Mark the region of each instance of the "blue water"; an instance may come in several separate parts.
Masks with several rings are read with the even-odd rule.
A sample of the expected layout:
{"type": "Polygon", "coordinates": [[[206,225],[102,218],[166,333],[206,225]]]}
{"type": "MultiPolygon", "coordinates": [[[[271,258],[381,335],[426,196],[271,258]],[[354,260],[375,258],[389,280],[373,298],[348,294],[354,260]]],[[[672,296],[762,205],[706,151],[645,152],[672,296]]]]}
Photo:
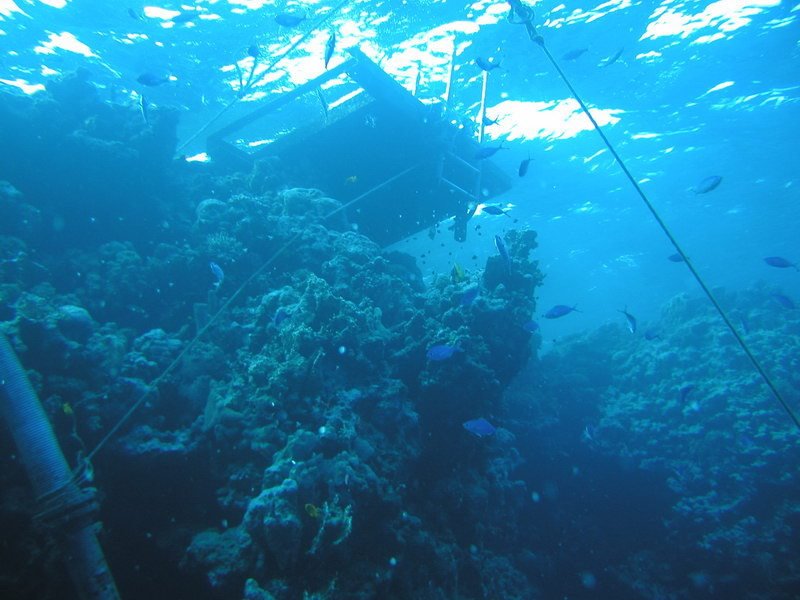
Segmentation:
{"type": "MultiPolygon", "coordinates": [[[[683,263],[669,261],[675,250],[569,92],[568,81],[591,109],[613,147],[792,411],[800,409],[800,294],[799,269],[770,266],[766,256],[800,264],[800,189],[797,142],[800,131],[798,6],[782,0],[726,0],[707,2],[534,4],[535,24],[566,80],[500,2],[363,2],[278,4],[249,0],[140,5],[94,0],[0,1],[0,331],[12,339],[70,461],[94,447],[155,380],[158,391],[95,457],[96,485],[102,494],[103,544],[123,598],[796,598],[800,593],[798,432],[683,263]],[[357,234],[403,218],[357,205],[339,210],[379,177],[324,155],[310,174],[278,161],[234,169],[210,152],[205,139],[219,128],[325,73],[322,57],[332,30],[337,38],[329,69],[337,69],[356,47],[457,130],[487,147],[504,145],[491,159],[513,184],[507,192],[471,203],[500,206],[506,214],[477,213],[467,223],[467,241],[454,241],[449,218],[382,248],[357,234]],[[499,121],[478,136],[483,73],[475,58],[501,63],[487,76],[486,115],[499,121]],[[274,22],[282,11],[307,18],[293,29],[274,22]],[[559,319],[543,318],[554,304],[578,308],[559,319]],[[722,178],[718,187],[703,194],[693,189],[711,175],[722,178]],[[505,239],[511,258],[499,256],[494,236],[505,239]],[[461,424],[487,419],[479,436],[461,424]],[[451,66],[450,107],[441,112],[451,66]],[[481,290],[470,302],[459,300],[470,286],[481,290]],[[519,163],[531,157],[529,172],[518,177],[519,163]],[[637,319],[631,335],[623,308],[637,319]],[[519,232],[536,231],[536,248],[519,232]],[[143,73],[164,83],[142,85],[143,73]]],[[[18,599],[75,597],[52,538],[33,517],[33,499],[9,435],[3,433],[1,524],[9,536],[1,551],[0,594],[18,599]]],[[[253,153],[280,139],[337,122],[352,81],[324,84],[325,110],[314,94],[228,140],[253,153]]],[[[412,161],[418,151],[377,109],[340,134],[355,147],[375,131],[385,135],[362,152],[412,161]]]]}

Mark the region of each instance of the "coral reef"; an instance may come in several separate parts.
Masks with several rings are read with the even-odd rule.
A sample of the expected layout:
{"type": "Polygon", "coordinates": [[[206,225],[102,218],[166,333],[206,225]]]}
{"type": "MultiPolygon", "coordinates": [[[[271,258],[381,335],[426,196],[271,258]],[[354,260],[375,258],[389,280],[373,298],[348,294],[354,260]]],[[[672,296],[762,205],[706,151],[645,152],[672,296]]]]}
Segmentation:
{"type": "MultiPolygon", "coordinates": [[[[549,410],[560,415],[581,414],[582,442],[591,451],[656,474],[674,494],[670,511],[663,516],[667,536],[686,544],[704,560],[721,566],[708,583],[727,577],[735,563],[742,572],[753,568],[752,577],[781,598],[781,574],[798,574],[797,547],[794,539],[799,497],[795,485],[798,475],[797,431],[748,360],[724,323],[705,299],[681,295],[664,305],[659,321],[648,326],[658,336],[632,336],[619,325],[607,326],[567,341],[542,360],[542,368],[553,375],[549,384],[549,410]]],[[[797,375],[800,314],[775,303],[770,287],[759,286],[737,293],[718,291],[721,301],[735,317],[745,340],[790,403],[800,387],[797,375]]]]}
{"type": "MultiPolygon", "coordinates": [[[[510,264],[500,267],[492,257],[485,269],[456,282],[445,275],[426,286],[412,257],[382,249],[351,229],[340,203],[317,190],[277,185],[261,163],[250,176],[194,174],[158,160],[146,167],[141,145],[120,143],[137,139],[136,126],[114,138],[112,122],[135,117],[98,108],[80,78],[59,88],[28,117],[28,125],[70,98],[75,114],[50,136],[80,139],[80,153],[93,156],[120,178],[120,201],[102,207],[101,218],[126,220],[134,233],[103,229],[88,245],[75,221],[64,225],[72,237],[34,253],[43,225],[64,209],[48,188],[34,186],[29,172],[4,172],[1,208],[19,222],[23,214],[44,215],[27,228],[16,225],[1,229],[0,326],[30,370],[69,455],[90,450],[135,401],[146,399],[124,431],[97,455],[97,482],[106,494],[103,517],[116,555],[129,557],[150,574],[146,582],[123,572],[117,576],[130,596],[143,596],[160,587],[179,597],[194,589],[206,597],[290,598],[440,598],[497,596],[526,599],[537,595],[521,564],[500,554],[515,535],[514,516],[529,494],[513,473],[522,461],[504,424],[503,390],[535,351],[536,339],[521,326],[534,314],[534,291],[543,279],[531,254],[536,245],[535,232],[509,232],[510,264]],[[464,420],[488,418],[501,428],[493,438],[477,439],[462,427],[464,420]],[[447,362],[427,359],[429,346],[456,343],[460,351],[447,362]],[[126,171],[158,170],[145,186],[127,189],[126,171]],[[153,208],[144,218],[131,213],[133,202],[153,208]],[[170,204],[160,199],[180,181],[181,191],[170,204]],[[460,300],[469,287],[481,290],[471,304],[460,300]],[[148,506],[143,514],[132,517],[131,506],[148,506]],[[210,261],[225,274],[215,280],[210,261]],[[173,369],[161,374],[185,351],[173,369]]],[[[104,192],[94,183],[75,210],[93,212],[104,192]]],[[[15,110],[13,101],[5,101],[2,110],[15,110]]]]}

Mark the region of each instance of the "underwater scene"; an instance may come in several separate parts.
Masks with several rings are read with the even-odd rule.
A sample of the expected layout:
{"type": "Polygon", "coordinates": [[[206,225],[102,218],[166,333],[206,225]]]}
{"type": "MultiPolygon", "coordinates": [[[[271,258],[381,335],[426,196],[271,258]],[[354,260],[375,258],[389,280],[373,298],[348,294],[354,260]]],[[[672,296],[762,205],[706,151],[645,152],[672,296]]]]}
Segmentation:
{"type": "Polygon", "coordinates": [[[10,599],[475,600],[800,599],[800,4],[791,0],[164,0],[0,0],[0,597],[10,599]]]}

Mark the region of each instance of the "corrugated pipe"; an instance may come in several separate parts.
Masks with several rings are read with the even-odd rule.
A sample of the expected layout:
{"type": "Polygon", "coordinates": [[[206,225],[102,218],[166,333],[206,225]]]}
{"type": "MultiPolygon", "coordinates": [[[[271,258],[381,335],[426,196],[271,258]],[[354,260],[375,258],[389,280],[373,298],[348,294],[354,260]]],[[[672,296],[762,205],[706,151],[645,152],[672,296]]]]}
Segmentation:
{"type": "Polygon", "coordinates": [[[81,600],[119,600],[119,595],[116,586],[95,533],[97,505],[94,488],[84,486],[90,479],[90,469],[84,468],[82,477],[76,478],[69,467],[41,404],[7,338],[0,332],[0,399],[2,403],[2,413],[12,433],[18,452],[36,494],[40,510],[37,516],[50,525],[62,546],[69,573],[81,600]]]}

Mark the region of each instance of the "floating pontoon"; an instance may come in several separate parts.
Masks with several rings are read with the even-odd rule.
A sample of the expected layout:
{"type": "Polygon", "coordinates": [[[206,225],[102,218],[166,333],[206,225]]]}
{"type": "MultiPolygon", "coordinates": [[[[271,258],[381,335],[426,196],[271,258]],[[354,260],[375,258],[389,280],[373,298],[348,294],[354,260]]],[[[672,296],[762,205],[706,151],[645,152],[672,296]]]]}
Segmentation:
{"type": "Polygon", "coordinates": [[[213,160],[245,166],[259,160],[277,157],[293,184],[316,188],[345,203],[364,194],[363,199],[348,209],[348,219],[364,234],[384,246],[391,244],[450,217],[455,217],[455,239],[466,240],[467,222],[479,202],[485,202],[509,189],[511,185],[510,178],[489,160],[475,160],[475,154],[480,147],[469,130],[455,126],[441,104],[424,104],[357,49],[351,49],[350,59],[315,79],[281,95],[252,112],[228,124],[208,139],[208,150],[213,160]]]}

